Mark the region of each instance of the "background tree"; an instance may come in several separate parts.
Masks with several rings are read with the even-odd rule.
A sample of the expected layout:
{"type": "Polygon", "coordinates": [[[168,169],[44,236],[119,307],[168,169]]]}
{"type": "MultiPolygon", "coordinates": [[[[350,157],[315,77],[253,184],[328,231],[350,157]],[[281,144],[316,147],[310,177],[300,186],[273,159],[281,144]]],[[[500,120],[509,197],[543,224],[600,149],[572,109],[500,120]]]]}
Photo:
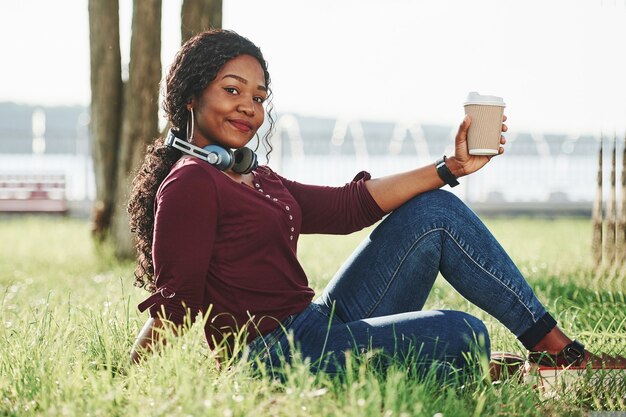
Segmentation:
{"type": "Polygon", "coordinates": [[[91,119],[90,126],[92,141],[96,187],[96,198],[92,218],[94,235],[99,239],[103,239],[109,227],[114,199],[115,182],[116,178],[117,152],[120,134],[122,94],[121,60],[119,34],[119,7],[118,0],[90,0],[88,5],[90,36],[91,94],[91,119]]]}
{"type": "Polygon", "coordinates": [[[112,221],[112,230],[116,251],[119,256],[126,256],[134,253],[134,246],[129,227],[129,218],[126,208],[131,184],[136,168],[140,166],[146,148],[159,134],[158,125],[159,85],[161,78],[161,0],[134,0],[133,5],[132,32],[130,54],[129,77],[124,90],[123,115],[116,176],[115,204],[112,221]]]}
{"type": "Polygon", "coordinates": [[[222,28],[222,0],[183,0],[181,11],[181,42],[183,43],[196,33],[206,29],[215,29],[222,28]]]}
{"type": "MultiPolygon", "coordinates": [[[[134,246],[130,231],[126,206],[132,179],[143,158],[146,146],[159,135],[158,126],[159,87],[161,77],[161,0],[133,0],[132,30],[128,81],[122,82],[122,76],[119,29],[119,0],[89,0],[90,49],[91,67],[91,134],[93,141],[96,188],[96,198],[92,218],[94,236],[99,242],[110,238],[119,257],[134,257],[134,246]]],[[[206,0],[196,1],[184,0],[181,9],[181,30],[183,42],[198,31],[211,27],[221,28],[222,0],[206,0]]]]}

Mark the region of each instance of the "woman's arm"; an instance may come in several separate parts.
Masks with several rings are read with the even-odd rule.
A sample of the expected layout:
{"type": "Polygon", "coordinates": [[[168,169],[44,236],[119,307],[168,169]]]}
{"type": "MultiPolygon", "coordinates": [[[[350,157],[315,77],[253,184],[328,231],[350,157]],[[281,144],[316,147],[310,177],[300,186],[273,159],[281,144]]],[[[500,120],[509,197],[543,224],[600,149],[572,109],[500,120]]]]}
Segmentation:
{"type": "Polygon", "coordinates": [[[131,353],[132,360],[137,363],[142,353],[151,351],[157,342],[166,342],[162,336],[164,327],[173,329],[176,335],[178,329],[192,324],[198,312],[202,310],[204,303],[204,288],[211,258],[216,233],[218,210],[216,187],[206,173],[205,165],[211,170],[215,169],[203,162],[197,163],[191,159],[175,167],[164,181],[156,198],[153,239],[153,254],[156,291],[137,306],[141,312],[149,310],[151,318],[147,320],[137,338],[131,353]]]}
{"type": "Polygon", "coordinates": [[[133,363],[138,363],[142,360],[142,355],[147,352],[151,352],[154,348],[154,343],[160,343],[165,344],[165,340],[161,331],[164,327],[161,319],[149,317],[138,335],[131,351],[131,359],[133,363]]]}
{"type": "Polygon", "coordinates": [[[178,336],[182,328],[174,325],[169,322],[164,322],[160,319],[150,317],[143,326],[136,339],[131,352],[131,359],[133,363],[139,363],[142,359],[144,354],[152,352],[159,345],[166,345],[166,340],[164,334],[166,328],[172,330],[174,334],[178,336]]]}
{"type": "MultiPolygon", "coordinates": [[[[366,186],[373,198],[383,211],[389,212],[397,208],[413,197],[424,192],[442,187],[445,183],[439,178],[434,162],[433,164],[409,171],[367,181],[366,186]]],[[[455,155],[446,159],[446,164],[452,174],[458,178],[472,173],[483,167],[494,156],[479,156],[469,155],[467,147],[467,132],[471,123],[470,116],[466,116],[460,126],[455,139],[455,155]]],[[[502,131],[507,132],[507,126],[502,124],[502,131]]],[[[505,138],[501,137],[501,144],[505,144],[505,138]]],[[[499,155],[505,150],[500,146],[499,155]]],[[[506,121],[505,115],[502,122],[506,121]]]]}

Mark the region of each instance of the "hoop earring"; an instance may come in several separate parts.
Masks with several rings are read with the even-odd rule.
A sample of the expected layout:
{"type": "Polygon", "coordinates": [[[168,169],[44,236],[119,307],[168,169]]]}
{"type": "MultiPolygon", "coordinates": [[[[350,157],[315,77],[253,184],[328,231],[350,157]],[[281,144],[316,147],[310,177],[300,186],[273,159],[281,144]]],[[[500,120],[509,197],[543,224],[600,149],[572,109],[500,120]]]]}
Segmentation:
{"type": "Polygon", "coordinates": [[[187,128],[187,140],[190,144],[191,143],[193,139],[194,125],[194,117],[193,108],[189,109],[190,115],[188,119],[187,128]],[[191,125],[191,129],[190,131],[190,127],[191,125]]]}

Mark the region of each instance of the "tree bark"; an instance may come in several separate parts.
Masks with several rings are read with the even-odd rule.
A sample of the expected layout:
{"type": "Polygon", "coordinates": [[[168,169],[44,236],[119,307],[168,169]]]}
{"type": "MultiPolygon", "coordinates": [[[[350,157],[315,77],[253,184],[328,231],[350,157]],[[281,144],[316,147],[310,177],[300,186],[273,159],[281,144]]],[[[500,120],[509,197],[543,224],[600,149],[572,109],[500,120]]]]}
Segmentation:
{"type": "Polygon", "coordinates": [[[222,0],[212,0],[209,12],[209,28],[220,29],[222,28],[222,14],[223,4],[222,0]]]}
{"type": "MultiPolygon", "coordinates": [[[[93,215],[94,233],[99,239],[110,238],[116,249],[116,255],[122,259],[134,256],[133,238],[129,228],[129,217],[126,209],[132,180],[144,157],[146,147],[159,135],[158,126],[159,86],[161,78],[161,0],[134,0],[130,57],[129,79],[126,84],[122,83],[119,28],[119,0],[89,0],[89,12],[91,60],[91,133],[94,144],[94,163],[96,174],[96,202],[93,215]]],[[[221,28],[222,2],[217,0],[185,0],[181,9],[183,40],[196,33],[210,27],[221,28]]]]}
{"type": "Polygon", "coordinates": [[[92,216],[92,226],[94,234],[98,240],[104,239],[109,229],[114,200],[116,180],[115,174],[117,163],[116,159],[120,133],[122,96],[121,59],[119,33],[119,9],[118,0],[89,0],[88,6],[89,14],[90,40],[91,90],[91,120],[90,125],[96,185],[96,200],[92,216]]]}
{"type": "Polygon", "coordinates": [[[213,28],[217,29],[222,27],[222,0],[183,0],[181,11],[181,43],[185,43],[192,36],[204,30],[213,28]]]}
{"type": "Polygon", "coordinates": [[[118,257],[130,257],[134,255],[133,239],[129,227],[129,217],[126,209],[132,180],[143,159],[146,147],[159,135],[158,122],[159,85],[161,78],[161,0],[134,0],[133,11],[129,77],[124,93],[124,108],[121,139],[117,163],[115,203],[112,225],[113,239],[118,257]]]}

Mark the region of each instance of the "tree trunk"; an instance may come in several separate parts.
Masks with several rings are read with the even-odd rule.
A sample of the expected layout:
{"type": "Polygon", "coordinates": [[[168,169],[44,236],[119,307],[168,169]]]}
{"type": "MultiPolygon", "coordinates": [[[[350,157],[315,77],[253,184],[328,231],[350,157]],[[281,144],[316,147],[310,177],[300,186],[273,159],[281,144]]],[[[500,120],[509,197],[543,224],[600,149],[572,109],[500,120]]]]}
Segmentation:
{"type": "Polygon", "coordinates": [[[89,14],[90,39],[91,89],[91,120],[90,124],[96,185],[96,200],[92,216],[93,231],[98,240],[103,240],[109,229],[115,194],[115,179],[117,150],[119,141],[121,120],[122,88],[119,30],[119,13],[118,0],[89,0],[88,6],[89,14]]]}
{"type": "Polygon", "coordinates": [[[222,14],[223,4],[222,0],[211,0],[211,6],[209,10],[209,28],[222,29],[222,14]]]}
{"type": "MultiPolygon", "coordinates": [[[[97,199],[93,217],[95,235],[101,240],[109,236],[116,247],[116,255],[121,258],[132,257],[135,252],[126,208],[132,180],[144,157],[146,147],[159,135],[158,126],[159,85],[161,78],[160,43],[161,31],[161,0],[134,0],[129,75],[126,85],[122,83],[119,32],[119,0],[89,0],[89,11],[91,62],[91,132],[94,143],[94,163],[96,178],[97,199]]],[[[185,0],[181,10],[181,28],[189,28],[189,35],[184,35],[183,40],[208,27],[221,27],[222,2],[205,0],[193,1],[185,0]]]]}
{"type": "Polygon", "coordinates": [[[183,0],[181,11],[181,43],[185,42],[194,35],[204,30],[212,28],[222,28],[222,0],[183,0]]]}
{"type": "Polygon", "coordinates": [[[132,180],[143,159],[146,147],[159,135],[158,122],[159,85],[161,78],[161,64],[160,60],[161,46],[161,0],[134,0],[130,57],[129,77],[124,94],[124,109],[121,140],[119,148],[116,181],[117,185],[115,209],[113,213],[113,239],[118,257],[130,257],[134,255],[133,239],[129,227],[129,217],[126,209],[132,180]]]}

